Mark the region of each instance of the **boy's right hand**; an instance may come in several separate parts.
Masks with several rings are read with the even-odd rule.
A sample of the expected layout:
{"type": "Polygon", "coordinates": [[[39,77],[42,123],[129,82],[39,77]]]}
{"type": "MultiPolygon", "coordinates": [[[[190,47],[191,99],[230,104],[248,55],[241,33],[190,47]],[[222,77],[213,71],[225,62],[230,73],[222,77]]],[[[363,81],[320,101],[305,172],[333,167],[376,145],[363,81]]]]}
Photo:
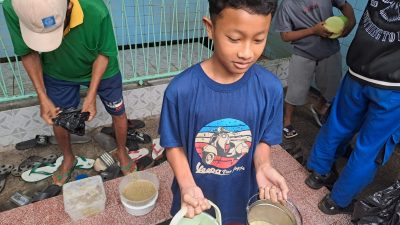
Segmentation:
{"type": "Polygon", "coordinates": [[[192,218],[206,210],[210,209],[211,205],[209,204],[208,199],[205,198],[201,189],[197,186],[189,186],[191,187],[186,187],[181,189],[181,195],[182,207],[186,207],[187,208],[187,212],[185,216],[189,218],[192,218]]]}
{"type": "Polygon", "coordinates": [[[314,34],[324,38],[326,38],[330,37],[333,33],[328,31],[324,26],[325,22],[321,22],[317,24],[313,27],[312,28],[314,34]]]}
{"type": "Polygon", "coordinates": [[[57,117],[57,115],[61,112],[60,108],[54,106],[54,105],[50,99],[46,96],[44,96],[39,98],[41,115],[42,119],[49,125],[53,125],[53,121],[52,119],[57,117]]]}

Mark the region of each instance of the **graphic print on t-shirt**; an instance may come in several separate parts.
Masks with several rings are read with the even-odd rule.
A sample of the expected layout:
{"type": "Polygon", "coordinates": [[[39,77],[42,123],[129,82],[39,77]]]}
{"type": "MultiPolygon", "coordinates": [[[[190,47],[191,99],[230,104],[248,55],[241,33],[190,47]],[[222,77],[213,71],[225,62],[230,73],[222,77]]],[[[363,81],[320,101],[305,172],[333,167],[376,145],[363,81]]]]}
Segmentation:
{"type": "MultiPolygon", "coordinates": [[[[200,130],[196,137],[195,146],[197,152],[203,164],[201,168],[212,166],[222,169],[232,168],[242,157],[248,153],[251,145],[252,135],[249,126],[243,122],[232,118],[228,118],[211,122],[200,130]]],[[[225,171],[229,173],[233,171],[225,171]]]]}

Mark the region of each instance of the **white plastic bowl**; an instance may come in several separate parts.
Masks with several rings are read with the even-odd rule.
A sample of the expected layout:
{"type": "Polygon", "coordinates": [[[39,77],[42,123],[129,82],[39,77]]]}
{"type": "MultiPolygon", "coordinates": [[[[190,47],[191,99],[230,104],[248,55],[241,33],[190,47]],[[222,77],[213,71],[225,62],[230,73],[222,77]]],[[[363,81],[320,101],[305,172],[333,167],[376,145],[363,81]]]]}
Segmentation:
{"type": "Polygon", "coordinates": [[[127,212],[132,215],[137,216],[145,215],[153,210],[158,197],[159,187],[159,181],[156,175],[152,173],[144,171],[135,172],[124,177],[121,181],[119,188],[120,198],[123,205],[127,212]],[[141,201],[132,201],[124,197],[123,193],[127,185],[134,180],[145,180],[151,182],[154,186],[157,192],[153,196],[148,199],[141,201]]]}
{"type": "Polygon", "coordinates": [[[157,193],[149,203],[143,206],[137,207],[139,206],[133,206],[128,204],[123,201],[122,202],[123,205],[126,211],[130,214],[136,216],[141,216],[147,214],[152,211],[155,207],[155,204],[158,197],[158,191],[157,193]]]}

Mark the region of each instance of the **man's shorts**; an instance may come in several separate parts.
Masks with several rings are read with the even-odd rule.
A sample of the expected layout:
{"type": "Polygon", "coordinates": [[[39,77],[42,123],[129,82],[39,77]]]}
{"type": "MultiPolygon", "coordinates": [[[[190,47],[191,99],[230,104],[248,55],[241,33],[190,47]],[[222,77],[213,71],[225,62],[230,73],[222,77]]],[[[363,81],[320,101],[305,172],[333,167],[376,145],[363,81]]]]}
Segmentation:
{"type": "Polygon", "coordinates": [[[342,74],[341,55],[339,51],[329,57],[318,61],[309,59],[296,55],[292,55],[289,66],[288,87],[285,100],[289,104],[298,106],[306,104],[310,87],[315,78],[316,87],[317,87],[327,102],[331,102],[335,96],[342,78],[342,74]]]}
{"type": "MultiPolygon", "coordinates": [[[[68,109],[72,108],[76,109],[79,105],[80,101],[80,85],[89,87],[90,82],[73,82],[56,79],[50,76],[45,74],[43,77],[46,90],[48,96],[55,106],[64,109],[68,109]]],[[[101,80],[97,92],[105,108],[108,113],[114,116],[118,116],[123,114],[125,110],[124,102],[122,94],[122,77],[120,73],[119,73],[114,76],[106,79],[101,80]]]]}

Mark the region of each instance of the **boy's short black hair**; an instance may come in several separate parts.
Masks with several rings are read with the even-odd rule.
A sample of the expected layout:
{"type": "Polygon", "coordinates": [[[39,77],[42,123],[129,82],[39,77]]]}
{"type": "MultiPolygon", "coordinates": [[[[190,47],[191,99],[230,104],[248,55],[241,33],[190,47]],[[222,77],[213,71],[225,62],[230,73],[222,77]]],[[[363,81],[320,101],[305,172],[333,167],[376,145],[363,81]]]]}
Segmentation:
{"type": "Polygon", "coordinates": [[[210,16],[213,21],[225,8],[227,8],[242,9],[252,14],[265,15],[274,14],[275,11],[277,6],[277,0],[209,0],[209,6],[210,16]]]}

